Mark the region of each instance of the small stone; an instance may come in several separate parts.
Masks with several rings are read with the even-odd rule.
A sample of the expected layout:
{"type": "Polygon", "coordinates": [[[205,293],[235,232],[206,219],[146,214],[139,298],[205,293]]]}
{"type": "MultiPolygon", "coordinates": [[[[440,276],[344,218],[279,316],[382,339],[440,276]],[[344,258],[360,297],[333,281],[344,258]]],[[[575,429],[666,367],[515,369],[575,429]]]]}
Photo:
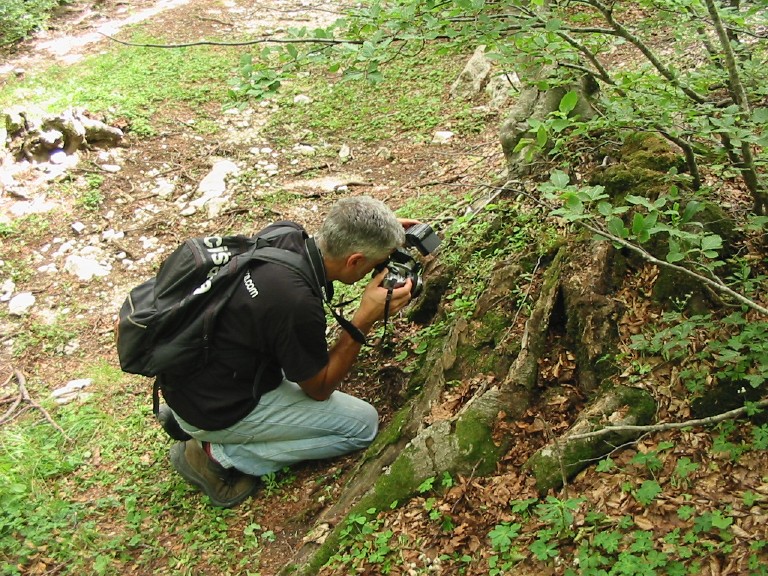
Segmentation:
{"type": "Polygon", "coordinates": [[[6,302],[10,300],[14,291],[16,287],[15,283],[10,279],[6,279],[0,287],[0,302],[6,302]]]}
{"type": "Polygon", "coordinates": [[[11,298],[9,302],[9,314],[16,316],[22,316],[28,313],[31,308],[35,303],[36,300],[34,296],[31,292],[22,292],[11,298]]]}
{"type": "Polygon", "coordinates": [[[50,152],[49,158],[49,162],[53,164],[58,165],[64,164],[67,160],[67,154],[62,149],[58,148],[50,152]]]}
{"type": "Polygon", "coordinates": [[[454,137],[454,133],[450,131],[438,131],[433,135],[432,144],[445,144],[454,137]]]}

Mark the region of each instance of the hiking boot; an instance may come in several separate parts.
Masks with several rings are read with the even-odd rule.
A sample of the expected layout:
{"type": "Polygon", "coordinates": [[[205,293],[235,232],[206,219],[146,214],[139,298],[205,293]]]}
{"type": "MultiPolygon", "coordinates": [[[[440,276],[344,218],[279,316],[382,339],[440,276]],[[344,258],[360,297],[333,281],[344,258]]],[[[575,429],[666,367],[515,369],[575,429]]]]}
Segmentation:
{"type": "Polygon", "coordinates": [[[170,452],[171,462],[176,471],[188,482],[200,488],[210,499],[214,506],[229,508],[236,506],[253,493],[258,484],[257,478],[245,474],[234,468],[225,468],[210,458],[196,440],[189,440],[172,445],[170,452]]]}
{"type": "Polygon", "coordinates": [[[161,404],[158,409],[157,418],[165,432],[173,439],[181,441],[185,441],[191,439],[191,436],[180,427],[171,410],[167,404],[161,404]]]}

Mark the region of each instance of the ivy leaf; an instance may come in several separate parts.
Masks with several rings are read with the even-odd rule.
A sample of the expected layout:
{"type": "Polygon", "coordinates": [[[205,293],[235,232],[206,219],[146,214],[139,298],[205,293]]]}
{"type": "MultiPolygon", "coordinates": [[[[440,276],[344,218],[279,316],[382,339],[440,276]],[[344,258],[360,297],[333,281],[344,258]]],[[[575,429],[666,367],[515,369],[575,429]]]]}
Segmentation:
{"type": "Polygon", "coordinates": [[[605,550],[608,553],[613,553],[617,551],[622,538],[621,533],[617,531],[605,531],[603,532],[598,532],[595,536],[593,544],[605,550]]]}
{"type": "Polygon", "coordinates": [[[570,180],[567,174],[559,170],[551,172],[550,178],[550,182],[555,186],[559,188],[564,188],[569,184],[570,180]]]}
{"type": "Polygon", "coordinates": [[[688,505],[684,505],[679,508],[677,512],[678,517],[682,520],[687,520],[691,518],[696,513],[696,509],[688,505]]]}
{"type": "Polygon", "coordinates": [[[703,251],[718,250],[722,248],[722,238],[718,235],[707,235],[702,238],[701,243],[701,248],[703,251]]]}
{"type": "Polygon", "coordinates": [[[605,217],[611,216],[613,212],[613,206],[608,202],[603,201],[598,203],[597,208],[598,212],[605,217]]]}
{"type": "Polygon", "coordinates": [[[629,235],[629,231],[624,225],[623,221],[617,217],[612,217],[607,222],[607,227],[609,232],[615,236],[621,238],[625,238],[629,235]]]}
{"type": "Polygon", "coordinates": [[[682,223],[686,223],[690,221],[694,215],[702,209],[703,205],[699,201],[692,200],[686,205],[685,209],[681,218],[682,223]]]}
{"type": "Polygon", "coordinates": [[[759,108],[755,108],[752,113],[752,121],[759,124],[768,124],[768,108],[764,107],[759,108]]]}
{"type": "Polygon", "coordinates": [[[546,143],[548,139],[547,130],[542,124],[537,131],[536,137],[537,143],[539,147],[543,147],[546,143]]]}
{"type": "Polygon", "coordinates": [[[565,94],[561,100],[559,105],[559,109],[563,114],[567,114],[571,112],[576,106],[578,102],[578,93],[575,91],[570,91],[565,94]]]}
{"type": "Polygon", "coordinates": [[[554,32],[558,30],[562,27],[562,20],[555,18],[547,21],[546,26],[546,30],[550,32],[554,32]]]}
{"type": "Polygon", "coordinates": [[[680,243],[670,237],[669,244],[669,251],[666,257],[667,262],[672,263],[678,262],[684,259],[684,255],[681,251],[680,243]]]}
{"type": "Polygon", "coordinates": [[[637,236],[638,241],[641,243],[646,242],[650,237],[649,227],[646,224],[646,220],[641,213],[635,213],[632,224],[632,230],[633,234],[637,236]]]}

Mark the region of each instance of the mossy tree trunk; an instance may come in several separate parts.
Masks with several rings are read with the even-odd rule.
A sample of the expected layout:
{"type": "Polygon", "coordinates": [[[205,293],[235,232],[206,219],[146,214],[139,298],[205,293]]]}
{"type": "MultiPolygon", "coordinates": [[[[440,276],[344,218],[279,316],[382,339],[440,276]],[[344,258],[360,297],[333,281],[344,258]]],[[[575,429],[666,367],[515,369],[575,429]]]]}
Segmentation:
{"type": "MultiPolygon", "coordinates": [[[[494,326],[513,322],[504,311],[493,307],[491,303],[508,299],[521,270],[520,262],[508,261],[498,264],[472,318],[457,318],[444,338],[436,342],[419,372],[415,375],[421,392],[402,408],[368,451],[354,472],[339,500],[318,515],[315,530],[283,573],[314,574],[335,551],[344,519],[351,514],[365,514],[368,509],[385,510],[395,501],[403,501],[416,493],[419,486],[427,479],[444,473],[484,475],[495,470],[498,460],[517,439],[507,434],[497,434],[499,429],[518,419],[532,406],[543,386],[539,373],[539,361],[548,351],[551,330],[565,331],[568,345],[579,362],[578,383],[584,394],[594,390],[612,374],[613,363],[597,361],[615,353],[617,310],[609,297],[621,258],[608,243],[589,240],[560,247],[551,255],[535,305],[526,324],[523,338],[513,343],[507,341],[498,333],[490,340],[485,319],[491,318],[494,326]],[[435,411],[448,381],[477,377],[478,365],[489,371],[480,375],[482,383],[464,405],[452,414],[436,418],[435,411]],[[464,361],[480,352],[491,362],[464,361]]],[[[599,413],[628,395],[608,393],[607,400],[598,398],[599,413]]],[[[573,460],[564,464],[568,469],[577,469],[583,460],[583,450],[573,450],[573,460]]],[[[527,470],[536,475],[545,467],[532,462],[527,470]]],[[[540,484],[550,483],[551,469],[546,469],[540,484]]],[[[455,271],[443,269],[441,275],[453,276],[455,271]]],[[[440,277],[430,279],[441,286],[440,277]]]]}
{"type": "MultiPolygon", "coordinates": [[[[403,501],[412,496],[426,479],[447,473],[483,475],[492,472],[516,438],[497,432],[522,416],[533,405],[545,385],[539,373],[539,362],[547,352],[553,330],[565,334],[565,341],[577,363],[576,382],[585,395],[592,395],[613,374],[617,335],[617,308],[611,293],[622,270],[623,258],[606,242],[579,239],[556,248],[542,259],[544,271],[542,283],[521,339],[508,338],[517,316],[515,306],[499,306],[499,302],[514,302],[524,272],[532,271],[523,258],[498,261],[472,316],[453,319],[444,337],[433,342],[420,370],[411,377],[410,389],[420,391],[394,417],[352,473],[340,498],[317,516],[315,528],[282,574],[314,574],[338,548],[340,533],[349,514],[365,514],[369,509],[386,510],[394,501],[403,501]],[[474,379],[481,383],[461,407],[446,415],[436,411],[449,381],[468,381],[474,379]]],[[[543,118],[558,107],[562,93],[533,91],[523,96],[502,126],[501,140],[511,175],[528,170],[513,148],[526,131],[526,115],[543,118]]],[[[423,295],[410,313],[410,319],[424,323],[441,314],[443,294],[460,274],[461,259],[451,268],[443,262],[430,271],[423,295]]],[[[483,236],[464,249],[467,260],[472,252],[487,249],[491,237],[483,236]]],[[[500,216],[488,215],[491,231],[505,225],[500,216]]],[[[579,451],[567,466],[576,467],[583,456],[579,451]]],[[[534,474],[538,468],[532,463],[528,468],[534,474]]]]}

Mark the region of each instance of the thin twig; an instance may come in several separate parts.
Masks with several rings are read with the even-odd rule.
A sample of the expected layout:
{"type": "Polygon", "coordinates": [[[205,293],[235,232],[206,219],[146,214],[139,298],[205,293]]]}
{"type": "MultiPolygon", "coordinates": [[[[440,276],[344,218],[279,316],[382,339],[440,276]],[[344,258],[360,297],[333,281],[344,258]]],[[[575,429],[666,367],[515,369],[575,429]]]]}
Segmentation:
{"type": "Polygon", "coordinates": [[[37,402],[31,397],[26,387],[26,379],[21,371],[14,369],[13,374],[17,382],[19,393],[18,401],[15,402],[11,410],[7,411],[0,420],[0,425],[6,422],[14,417],[14,412],[21,402],[25,402],[30,405],[21,410],[24,411],[30,407],[36,409],[41,412],[46,420],[69,442],[72,440],[61,427],[57,424],[46,410],[37,402]]]}
{"type": "Polygon", "coordinates": [[[136,47],[169,49],[199,46],[246,46],[264,43],[301,44],[320,44],[335,45],[346,44],[361,45],[364,41],[357,41],[349,39],[306,38],[283,38],[265,37],[247,41],[231,42],[209,41],[200,41],[185,43],[170,44],[136,43],[123,41],[108,35],[99,33],[108,39],[122,45],[136,47]]]}

